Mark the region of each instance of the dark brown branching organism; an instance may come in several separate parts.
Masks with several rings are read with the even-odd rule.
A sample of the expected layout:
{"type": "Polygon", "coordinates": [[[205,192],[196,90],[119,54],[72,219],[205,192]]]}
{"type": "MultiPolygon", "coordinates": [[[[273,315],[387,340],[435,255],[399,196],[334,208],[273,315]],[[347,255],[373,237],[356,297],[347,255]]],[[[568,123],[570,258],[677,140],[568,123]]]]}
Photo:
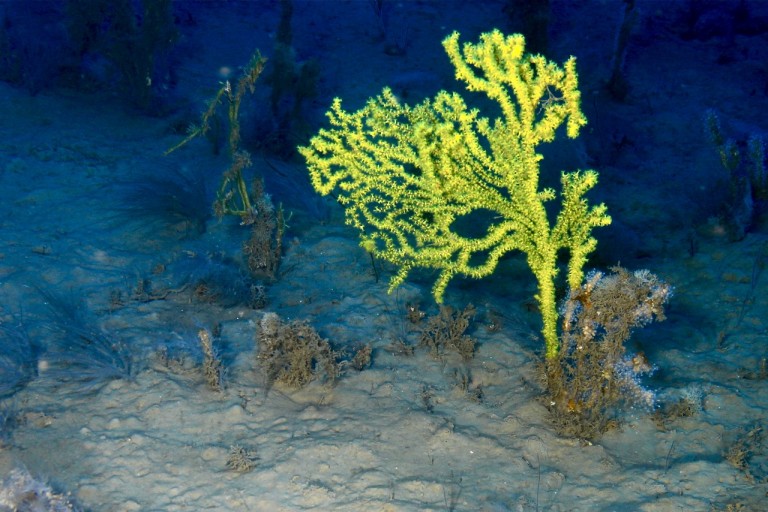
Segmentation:
{"type": "Polygon", "coordinates": [[[758,474],[753,471],[759,469],[757,464],[751,464],[753,457],[764,454],[763,441],[763,426],[753,426],[747,431],[740,432],[737,438],[728,445],[723,455],[726,460],[733,466],[743,472],[746,479],[751,482],[762,481],[764,477],[764,471],[758,474]]]}
{"type": "Polygon", "coordinates": [[[248,449],[239,445],[231,445],[229,454],[226,465],[228,469],[240,473],[244,473],[249,472],[256,467],[258,459],[257,453],[255,449],[248,449]]]}
{"type": "Polygon", "coordinates": [[[269,195],[265,194],[262,179],[254,179],[250,192],[246,184],[245,171],[253,165],[250,153],[240,147],[241,138],[239,117],[242,100],[247,91],[253,94],[256,82],[264,69],[267,60],[257,51],[253,56],[236,85],[226,81],[214,96],[202,116],[199,124],[190,127],[186,138],[166,151],[166,155],[180,148],[198,136],[205,136],[216,127],[218,106],[226,102],[228,125],[228,151],[230,158],[230,167],[223,172],[216,199],[213,205],[213,211],[218,218],[230,215],[239,217],[241,225],[251,226],[251,237],[244,245],[244,252],[247,257],[249,269],[255,274],[275,278],[280,257],[282,237],[285,229],[285,221],[281,205],[275,208],[269,195]]]}
{"type": "Polygon", "coordinates": [[[252,284],[249,288],[249,293],[248,306],[254,309],[262,309],[267,306],[268,300],[266,290],[266,288],[263,284],[258,283],[252,284]]]}
{"type": "Polygon", "coordinates": [[[223,389],[223,365],[213,345],[213,335],[206,329],[203,328],[198,331],[198,336],[204,356],[203,366],[203,370],[206,383],[211,390],[219,392],[223,389]]]}
{"type": "Polygon", "coordinates": [[[670,430],[672,424],[682,418],[688,418],[697,414],[701,409],[701,405],[695,402],[692,396],[681,397],[676,401],[665,405],[653,412],[652,419],[655,423],[657,428],[661,431],[665,431],[670,430]]]}
{"type": "Polygon", "coordinates": [[[419,345],[428,347],[433,358],[441,359],[447,350],[452,350],[458,353],[464,361],[469,361],[474,357],[475,341],[465,333],[475,313],[474,305],[469,304],[464,310],[459,311],[449,306],[440,305],[440,313],[429,318],[426,326],[422,332],[419,345]]]}
{"type": "Polygon", "coordinates": [[[419,304],[409,303],[406,306],[406,316],[408,320],[411,324],[418,324],[426,317],[426,313],[420,310],[419,304]]]}
{"type": "Polygon", "coordinates": [[[371,365],[372,353],[372,347],[369,345],[365,345],[360,347],[352,358],[349,362],[350,367],[357,371],[361,371],[367,368],[371,365]]]}
{"type": "Polygon", "coordinates": [[[269,312],[262,317],[257,335],[258,347],[258,360],[270,386],[276,382],[292,388],[301,388],[322,375],[326,381],[332,384],[339,374],[340,368],[336,360],[337,355],[332,349],[328,341],[320,337],[314,329],[305,322],[294,321],[289,323],[284,323],[277,314],[269,312]]]}
{"type": "Polygon", "coordinates": [[[281,209],[276,211],[269,195],[264,193],[262,180],[256,179],[253,184],[254,198],[254,210],[249,219],[251,230],[251,237],[243,243],[243,253],[246,257],[249,270],[256,276],[272,279],[276,278],[282,251],[282,240],[285,229],[285,222],[281,209]]]}
{"type": "Polygon", "coordinates": [[[564,434],[588,439],[595,438],[616,424],[614,417],[617,407],[626,402],[652,407],[655,399],[653,393],[641,386],[638,378],[653,371],[643,354],[625,355],[625,344],[634,329],[664,318],[663,306],[671,294],[671,287],[646,270],[630,273],[622,268],[615,268],[609,276],[598,271],[588,275],[582,287],[571,292],[563,304],[561,313],[562,321],[561,349],[557,357],[545,362],[548,391],[548,404],[556,427],[564,434]]]}
{"type": "Polygon", "coordinates": [[[247,218],[253,211],[252,198],[248,191],[243,171],[252,166],[251,155],[246,151],[240,149],[241,136],[239,114],[242,100],[246,92],[254,92],[256,82],[265,67],[266,59],[256,52],[238,81],[234,86],[228,81],[218,90],[202,115],[199,124],[190,126],[187,137],[164,153],[167,155],[177,150],[198,136],[205,136],[212,128],[211,124],[220,105],[226,100],[229,126],[228,149],[232,164],[223,174],[214,207],[214,211],[219,217],[230,214],[240,216],[245,224],[247,218]]]}

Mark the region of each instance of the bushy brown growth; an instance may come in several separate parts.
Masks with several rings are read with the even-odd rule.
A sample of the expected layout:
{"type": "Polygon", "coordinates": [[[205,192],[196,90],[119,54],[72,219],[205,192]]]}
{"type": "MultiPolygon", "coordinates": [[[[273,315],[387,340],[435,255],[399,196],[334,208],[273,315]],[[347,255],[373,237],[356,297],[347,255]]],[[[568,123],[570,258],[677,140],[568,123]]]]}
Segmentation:
{"type": "Polygon", "coordinates": [[[253,209],[244,221],[251,225],[251,236],[243,245],[243,253],[247,258],[248,268],[254,275],[272,279],[276,277],[281,257],[282,247],[282,241],[285,225],[282,208],[275,208],[269,195],[263,192],[263,180],[257,179],[252,186],[254,202],[253,209]]]}
{"type": "Polygon", "coordinates": [[[349,362],[349,366],[353,369],[357,371],[361,371],[370,366],[372,361],[372,347],[369,345],[362,345],[357,351],[354,356],[349,362]]]}
{"type": "Polygon", "coordinates": [[[231,446],[226,464],[228,469],[238,473],[246,473],[252,471],[257,466],[259,458],[255,449],[249,449],[236,444],[231,446]]]}
{"type": "Polygon", "coordinates": [[[476,311],[473,305],[469,303],[464,310],[459,311],[449,306],[441,305],[439,314],[428,318],[427,325],[422,332],[419,345],[428,347],[432,356],[437,359],[442,358],[447,348],[456,351],[465,362],[471,360],[474,354],[475,341],[465,333],[476,311]]]}
{"type": "Polygon", "coordinates": [[[763,440],[764,436],[763,427],[758,425],[752,427],[745,431],[739,432],[737,438],[728,444],[723,457],[733,466],[743,472],[746,479],[750,482],[763,481],[765,474],[765,466],[751,463],[753,458],[764,458],[765,449],[763,440]]]}
{"type": "Polygon", "coordinates": [[[327,340],[321,338],[313,328],[305,322],[294,321],[289,323],[284,323],[277,314],[269,312],[262,317],[257,335],[258,349],[258,360],[270,386],[276,382],[295,388],[303,387],[322,374],[326,380],[333,383],[339,374],[340,367],[336,360],[336,355],[327,340]]]}
{"type": "Polygon", "coordinates": [[[671,294],[671,287],[646,270],[630,273],[622,268],[613,268],[613,273],[606,275],[601,272],[594,272],[587,276],[585,283],[580,289],[571,291],[561,310],[562,322],[561,348],[557,357],[545,363],[549,398],[549,408],[556,426],[563,434],[589,439],[596,437],[615,425],[614,414],[619,404],[627,402],[648,406],[653,406],[654,395],[639,384],[639,377],[653,371],[642,353],[631,357],[625,354],[625,344],[634,328],[643,326],[652,321],[664,319],[663,306],[671,294]]]}
{"type": "Polygon", "coordinates": [[[203,370],[206,383],[211,390],[220,392],[223,388],[223,366],[221,360],[218,356],[213,345],[213,336],[207,329],[201,328],[198,332],[198,336],[204,356],[203,370]]]}

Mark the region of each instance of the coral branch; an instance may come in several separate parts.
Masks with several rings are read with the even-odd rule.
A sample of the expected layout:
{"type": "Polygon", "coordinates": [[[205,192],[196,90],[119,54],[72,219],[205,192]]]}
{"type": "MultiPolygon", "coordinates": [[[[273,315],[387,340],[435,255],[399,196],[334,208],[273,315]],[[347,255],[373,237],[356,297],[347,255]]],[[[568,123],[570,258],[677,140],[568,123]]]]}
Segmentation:
{"type": "Polygon", "coordinates": [[[525,54],[525,39],[519,34],[507,36],[495,31],[481,35],[480,43],[459,45],[459,33],[454,33],[442,42],[458,78],[466,83],[468,90],[483,92],[500,106],[501,116],[490,120],[467,106],[460,94],[444,92],[413,107],[401,103],[388,88],[356,112],[345,112],[338,97],[327,114],[332,128],[321,130],[300,153],[306,158],[313,187],[324,196],[334,191],[346,211],[347,223],[361,231],[361,245],[374,255],[394,263],[399,269],[390,282],[390,290],[402,283],[414,267],[431,268],[440,272],[431,291],[439,303],[451,279],[458,274],[478,279],[493,273],[500,258],[511,251],[523,251],[538,282],[538,298],[543,316],[543,331],[548,359],[556,355],[558,348],[555,284],[558,253],[563,249],[571,256],[567,278],[572,289],[581,285],[583,264],[596,245],[591,229],[611,223],[604,205],[590,207],[584,196],[597,182],[596,171],[562,173],[561,208],[552,226],[544,204],[558,196],[554,190],[539,188],[539,143],[553,141],[557,129],[564,124],[568,137],[576,137],[586,121],[582,113],[574,57],[567,60],[562,68],[541,56],[525,54]],[[458,229],[456,224],[468,222],[478,227],[468,233],[458,229]]]}

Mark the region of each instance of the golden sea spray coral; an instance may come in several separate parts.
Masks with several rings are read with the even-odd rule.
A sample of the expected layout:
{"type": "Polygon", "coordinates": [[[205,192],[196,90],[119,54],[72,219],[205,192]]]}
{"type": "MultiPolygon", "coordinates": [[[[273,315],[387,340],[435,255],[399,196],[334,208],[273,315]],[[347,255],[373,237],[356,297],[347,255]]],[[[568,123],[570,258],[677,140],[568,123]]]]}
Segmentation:
{"type": "Polygon", "coordinates": [[[402,283],[413,268],[430,268],[440,271],[432,292],[439,303],[449,282],[456,274],[480,279],[493,273],[500,258],[511,251],[522,250],[538,282],[538,300],[543,318],[543,332],[548,359],[557,355],[558,345],[555,288],[558,252],[564,249],[569,253],[568,284],[573,289],[581,286],[585,261],[596,246],[591,229],[611,223],[604,204],[590,207],[583,195],[597,183],[597,173],[591,170],[561,173],[561,208],[552,225],[544,204],[558,197],[554,189],[540,188],[538,144],[554,140],[556,130],[564,123],[568,137],[575,138],[586,121],[581,111],[574,57],[569,58],[562,68],[539,55],[525,54],[525,39],[520,35],[505,36],[496,30],[481,35],[479,43],[459,45],[459,35],[456,31],[442,42],[458,78],[472,91],[483,92],[498,104],[502,115],[494,119],[482,117],[477,109],[469,109],[461,95],[440,90],[434,98],[412,107],[401,103],[388,87],[357,112],[345,112],[336,97],[328,114],[332,128],[321,130],[300,153],[306,158],[313,187],[324,196],[334,192],[346,210],[347,222],[361,231],[361,247],[399,267],[390,284],[390,290],[402,283]],[[485,213],[491,219],[481,235],[464,236],[456,227],[457,221],[485,213]]]}

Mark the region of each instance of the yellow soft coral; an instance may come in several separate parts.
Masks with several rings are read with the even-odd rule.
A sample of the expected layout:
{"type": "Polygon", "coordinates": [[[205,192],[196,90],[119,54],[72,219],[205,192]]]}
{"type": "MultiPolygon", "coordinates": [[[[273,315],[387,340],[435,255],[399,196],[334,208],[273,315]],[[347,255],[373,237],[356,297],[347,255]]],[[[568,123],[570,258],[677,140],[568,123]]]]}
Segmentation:
{"type": "Polygon", "coordinates": [[[439,303],[449,282],[456,274],[480,279],[493,273],[500,258],[511,251],[522,251],[537,280],[547,358],[556,356],[558,349],[555,285],[558,251],[568,251],[568,284],[573,290],[581,286],[583,265],[596,246],[591,229],[611,223],[604,204],[590,207],[583,195],[598,182],[595,170],[561,173],[561,207],[552,225],[544,203],[557,198],[556,190],[539,187],[539,143],[553,141],[557,129],[565,122],[567,136],[575,138],[586,121],[581,111],[574,57],[567,60],[562,68],[541,56],[525,54],[523,35],[507,36],[497,31],[482,34],[479,43],[460,46],[456,31],[442,42],[456,72],[456,78],[467,83],[468,90],[482,92],[499,105],[501,116],[491,120],[470,109],[459,94],[442,91],[433,98],[413,107],[401,103],[388,88],[356,112],[345,112],[338,97],[327,114],[333,128],[321,130],[300,152],[306,159],[313,186],[323,196],[334,192],[346,211],[347,222],[360,230],[363,248],[399,267],[390,284],[390,290],[402,283],[413,268],[430,268],[440,271],[432,292],[439,303]],[[458,228],[468,220],[475,225],[475,230],[458,228]]]}

